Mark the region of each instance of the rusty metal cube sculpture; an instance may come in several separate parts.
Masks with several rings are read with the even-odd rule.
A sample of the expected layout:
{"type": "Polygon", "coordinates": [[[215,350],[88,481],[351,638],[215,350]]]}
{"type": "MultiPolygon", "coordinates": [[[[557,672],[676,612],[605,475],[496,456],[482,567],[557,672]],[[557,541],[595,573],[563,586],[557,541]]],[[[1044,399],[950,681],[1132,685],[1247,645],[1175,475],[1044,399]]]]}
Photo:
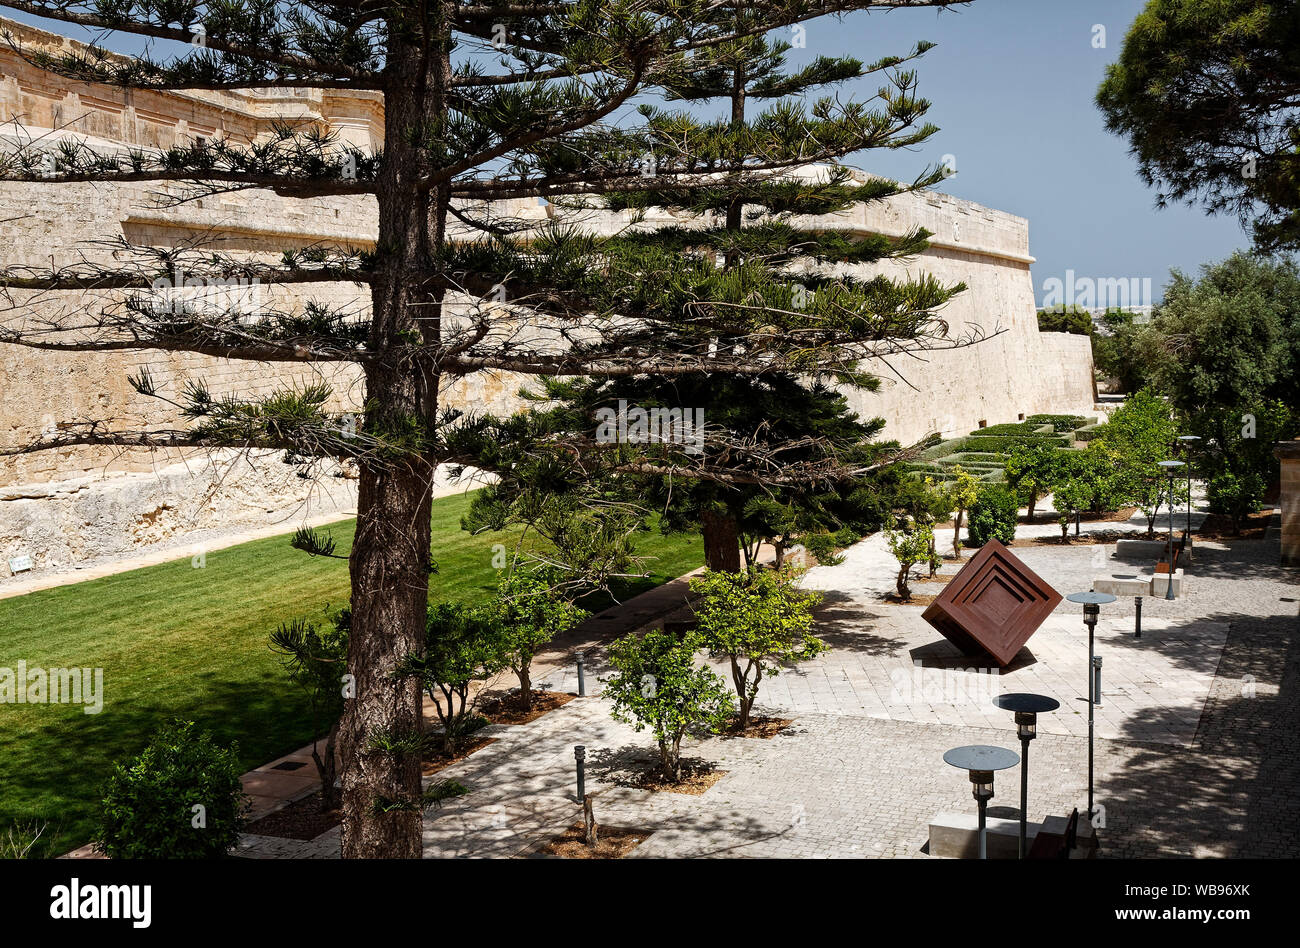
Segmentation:
{"type": "Polygon", "coordinates": [[[998,540],[990,539],[947,585],[941,595],[928,606],[922,617],[967,655],[990,655],[1002,667],[1008,665],[1063,597],[1030,569],[998,540]]]}

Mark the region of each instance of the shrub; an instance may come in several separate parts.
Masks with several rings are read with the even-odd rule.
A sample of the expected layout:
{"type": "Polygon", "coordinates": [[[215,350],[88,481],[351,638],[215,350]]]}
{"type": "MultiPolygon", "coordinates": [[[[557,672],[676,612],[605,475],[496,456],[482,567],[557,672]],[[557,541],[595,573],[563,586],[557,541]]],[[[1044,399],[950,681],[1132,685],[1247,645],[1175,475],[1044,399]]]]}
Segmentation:
{"type": "Polygon", "coordinates": [[[214,743],[209,732],[199,732],[193,722],[177,720],[160,728],[140,755],[128,764],[117,763],[107,785],[95,847],[112,858],[221,858],[235,844],[244,825],[247,807],[240,780],[243,769],[239,762],[237,744],[226,749],[214,743]]]}
{"type": "Polygon", "coordinates": [[[822,599],[818,594],[801,591],[797,585],[801,573],[787,568],[780,571],[752,569],[745,573],[707,571],[704,575],[690,580],[690,589],[701,597],[693,606],[704,645],[714,658],[728,659],[740,709],[739,728],[746,729],[763,676],[776,677],[784,667],[815,657],[827,649],[826,643],[812,634],[814,606],[822,599]]]}
{"type": "Polygon", "coordinates": [[[1014,541],[1018,515],[1018,502],[1014,493],[1003,485],[983,485],[970,511],[968,545],[981,548],[989,539],[995,538],[1008,546],[1014,541]]]}
{"type": "Polygon", "coordinates": [[[1210,512],[1228,516],[1231,520],[1233,532],[1239,533],[1243,518],[1259,511],[1266,488],[1261,477],[1254,473],[1238,474],[1231,472],[1223,472],[1210,479],[1207,486],[1207,499],[1210,512]]]}
{"type": "Polygon", "coordinates": [[[891,553],[898,560],[899,570],[896,576],[896,590],[900,599],[910,600],[910,569],[918,563],[928,563],[932,574],[941,561],[936,551],[933,528],[927,523],[918,523],[909,519],[904,521],[901,529],[885,531],[886,540],[891,553]]]}
{"type": "Polygon", "coordinates": [[[1066,433],[1074,431],[1087,425],[1096,420],[1077,415],[1039,414],[1028,416],[1025,422],[1041,425],[1051,425],[1056,433],[1066,433]]]}
{"type": "Polygon", "coordinates": [[[1004,435],[1011,436],[1025,435],[1029,436],[1050,434],[1047,424],[1024,421],[1026,422],[1007,423],[990,426],[970,432],[970,437],[978,437],[1004,435]]]}
{"type": "Polygon", "coordinates": [[[677,782],[681,777],[680,745],[684,736],[691,732],[716,733],[724,727],[735,709],[731,691],[723,678],[708,668],[695,666],[695,655],[703,646],[703,639],[696,629],[682,636],[652,628],[643,635],[631,634],[614,641],[609,648],[609,662],[616,673],[605,682],[605,695],[613,700],[612,714],[615,719],[631,725],[638,731],[650,728],[658,744],[663,774],[668,781],[677,782]]]}

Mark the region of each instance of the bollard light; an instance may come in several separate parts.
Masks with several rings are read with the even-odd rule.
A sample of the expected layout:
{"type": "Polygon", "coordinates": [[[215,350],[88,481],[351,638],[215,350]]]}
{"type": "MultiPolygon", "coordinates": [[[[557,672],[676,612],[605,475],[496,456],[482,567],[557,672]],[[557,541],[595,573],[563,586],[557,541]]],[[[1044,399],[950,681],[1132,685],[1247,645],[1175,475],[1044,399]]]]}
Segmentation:
{"type": "Polygon", "coordinates": [[[1135,638],[1140,640],[1142,633],[1141,623],[1142,617],[1142,611],[1143,597],[1139,595],[1135,597],[1135,638]]]}
{"type": "Polygon", "coordinates": [[[1021,788],[1019,842],[1019,859],[1025,859],[1027,835],[1027,805],[1029,744],[1036,736],[1036,714],[1056,710],[1060,703],[1051,697],[1029,693],[1012,693],[997,696],[993,700],[994,705],[1002,709],[1013,711],[1018,735],[1022,745],[1021,760],[1021,788]]]}
{"type": "Polygon", "coordinates": [[[585,745],[576,745],[574,749],[574,754],[576,762],[577,792],[577,797],[580,803],[585,797],[585,745]]]}
{"type": "Polygon", "coordinates": [[[1116,602],[1116,596],[1109,594],[1089,591],[1067,595],[1067,601],[1083,604],[1084,621],[1088,629],[1088,650],[1089,654],[1088,677],[1088,706],[1089,710],[1088,727],[1088,815],[1090,822],[1094,815],[1094,711],[1096,698],[1094,694],[1095,684],[1094,638],[1095,628],[1099,617],[1101,605],[1116,602]]]}
{"type": "Polygon", "coordinates": [[[1187,504],[1186,541],[1189,549],[1192,545],[1191,519],[1192,505],[1192,467],[1191,462],[1192,452],[1198,441],[1203,440],[1199,436],[1191,435],[1182,435],[1177,440],[1183,445],[1185,456],[1187,460],[1186,470],[1187,476],[1187,504]]]}
{"type": "Polygon", "coordinates": [[[1168,568],[1166,600],[1171,600],[1175,598],[1173,592],[1174,568],[1173,543],[1174,509],[1175,504],[1174,493],[1174,482],[1175,472],[1185,464],[1181,461],[1168,460],[1159,462],[1157,466],[1166,470],[1169,478],[1169,508],[1168,555],[1167,563],[1168,568]]]}
{"type": "Polygon", "coordinates": [[[578,651],[576,660],[578,687],[578,697],[586,697],[585,686],[585,673],[584,656],[583,652],[578,651]]]}
{"type": "Polygon", "coordinates": [[[973,745],[951,749],[943,755],[944,761],[952,766],[967,770],[972,787],[972,793],[978,805],[978,858],[987,859],[986,809],[988,800],[994,796],[994,773],[998,770],[1006,769],[1020,763],[1020,756],[1014,752],[1003,748],[984,745],[973,745]]]}

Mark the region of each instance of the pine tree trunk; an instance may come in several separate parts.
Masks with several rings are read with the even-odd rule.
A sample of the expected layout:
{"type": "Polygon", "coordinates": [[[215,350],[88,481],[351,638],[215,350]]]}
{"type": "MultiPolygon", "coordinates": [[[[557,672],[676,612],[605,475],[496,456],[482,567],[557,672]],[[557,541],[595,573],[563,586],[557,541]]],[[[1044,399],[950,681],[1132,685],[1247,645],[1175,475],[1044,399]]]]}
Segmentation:
{"type": "Polygon", "coordinates": [[[706,566],[711,570],[723,572],[741,572],[739,540],[739,525],[733,516],[706,511],[701,514],[701,523],[706,566]]]}
{"type": "MultiPolygon", "coordinates": [[[[437,459],[430,455],[419,457],[408,451],[399,457],[361,457],[357,525],[350,558],[352,623],[348,667],[355,680],[356,697],[347,702],[340,731],[343,771],[343,857],[348,858],[419,858],[421,854],[420,755],[414,747],[401,755],[374,750],[375,738],[414,742],[421,731],[421,692],[416,679],[394,680],[392,675],[403,656],[423,653],[430,565],[431,487],[437,459]]],[[[430,289],[425,279],[441,252],[449,197],[444,189],[421,190],[420,179],[430,171],[427,153],[416,144],[442,117],[450,73],[449,52],[437,36],[446,34],[451,3],[441,0],[426,10],[424,43],[416,32],[389,35],[385,70],[391,82],[385,97],[385,158],[377,184],[378,252],[371,291],[372,317],[368,348],[374,359],[366,365],[365,434],[382,439],[386,431],[409,432],[413,420],[431,432],[436,419],[439,381],[436,366],[427,355],[412,352],[408,342],[415,333],[431,348],[441,343],[441,290],[430,289]]]]}

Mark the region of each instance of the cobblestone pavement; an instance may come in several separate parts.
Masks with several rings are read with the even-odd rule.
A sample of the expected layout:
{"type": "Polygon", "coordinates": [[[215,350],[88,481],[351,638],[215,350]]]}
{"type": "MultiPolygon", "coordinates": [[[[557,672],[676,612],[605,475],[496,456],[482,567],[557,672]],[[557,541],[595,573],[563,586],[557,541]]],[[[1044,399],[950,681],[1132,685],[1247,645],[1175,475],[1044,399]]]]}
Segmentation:
{"type": "MultiPolygon", "coordinates": [[[[1011,716],[988,705],[992,693],[1023,689],[1055,694],[1063,709],[1040,718],[1040,736],[1030,748],[1030,819],[1085,808],[1087,799],[1086,634],[1075,605],[1064,602],[1012,667],[996,677],[964,670],[969,664],[920,618],[920,608],[887,606],[877,600],[892,576],[877,537],[852,548],[843,565],[811,571],[806,584],[829,592],[817,625],[834,649],[821,659],[763,684],[759,710],[795,719],[793,726],[771,739],[712,738],[688,744],[683,753],[726,774],[699,797],[620,786],[630,772],[653,761],[653,738],[611,720],[608,702],[596,694],[568,704],[523,727],[492,727],[497,741],[440,773],[471,790],[426,816],[425,856],[522,856],[581,816],[574,795],[574,744],[587,746],[589,788],[600,823],[654,830],[634,857],[924,857],[929,820],[941,811],[973,812],[967,775],[942,763],[943,751],[962,744],[991,743],[1018,749],[1011,716]]],[[[1143,639],[1132,638],[1133,600],[1105,606],[1096,646],[1106,660],[1096,745],[1096,800],[1105,808],[1104,857],[1300,856],[1300,674],[1297,650],[1297,571],[1278,567],[1275,542],[1199,543],[1183,600],[1145,600],[1143,639]]],[[[1062,593],[1088,588],[1111,565],[1096,560],[1098,547],[1017,547],[1014,552],[1062,593]]],[[[307,843],[246,836],[245,855],[336,857],[336,832],[307,843]]],[[[1000,773],[990,816],[1017,817],[1018,772],[1000,773]]],[[[536,678],[564,691],[577,686],[571,665],[558,659],[536,678]]],[[[587,643],[589,692],[597,690],[602,652],[587,643]]]]}

